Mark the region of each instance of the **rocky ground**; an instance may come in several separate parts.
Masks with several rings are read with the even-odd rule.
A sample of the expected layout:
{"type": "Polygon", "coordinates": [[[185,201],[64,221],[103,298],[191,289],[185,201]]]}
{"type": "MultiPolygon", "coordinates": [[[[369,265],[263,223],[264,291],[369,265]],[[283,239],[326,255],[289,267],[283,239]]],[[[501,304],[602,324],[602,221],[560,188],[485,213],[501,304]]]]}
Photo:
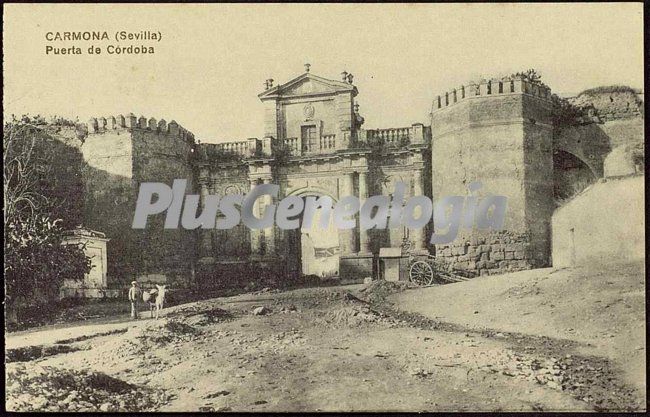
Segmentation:
{"type": "MultiPolygon", "coordinates": [[[[527,271],[488,278],[479,278],[463,284],[418,290],[416,295],[406,291],[389,297],[402,310],[433,318],[438,321],[485,333],[495,330],[504,334],[520,334],[527,337],[538,336],[546,340],[557,340],[569,346],[574,351],[566,353],[599,359],[607,363],[595,367],[596,373],[607,368],[617,373],[617,378],[640,394],[641,403],[645,403],[646,373],[645,267],[643,261],[595,263],[578,268],[558,270],[546,269],[527,271]],[[440,299],[455,300],[447,305],[435,302],[440,299]]],[[[594,381],[606,381],[610,376],[593,375],[594,381]]],[[[586,383],[593,389],[594,383],[586,383]]]]}
{"type": "Polygon", "coordinates": [[[353,286],[304,289],[282,292],[267,290],[238,296],[201,301],[168,308],[161,319],[142,319],[108,332],[76,337],[38,346],[20,346],[7,350],[7,409],[21,411],[364,411],[383,410],[402,411],[583,411],[594,410],[627,411],[645,409],[645,400],[616,363],[606,356],[587,355],[573,339],[499,329],[496,321],[491,328],[462,325],[452,320],[445,321],[404,309],[393,298],[437,289],[404,290],[404,285],[386,283],[353,286]]]}

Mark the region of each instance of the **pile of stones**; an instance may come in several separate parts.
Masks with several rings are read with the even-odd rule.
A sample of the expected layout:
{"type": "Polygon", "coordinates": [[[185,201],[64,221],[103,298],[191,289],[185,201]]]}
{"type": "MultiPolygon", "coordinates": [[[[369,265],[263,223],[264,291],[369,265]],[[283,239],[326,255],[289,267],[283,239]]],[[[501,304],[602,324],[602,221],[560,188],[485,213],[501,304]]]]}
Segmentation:
{"type": "Polygon", "coordinates": [[[152,411],[169,402],[171,397],[163,391],[133,385],[101,373],[89,371],[78,371],[34,364],[15,363],[7,365],[6,410],[21,412],[30,411],[73,412],[152,411]]]}
{"type": "MultiPolygon", "coordinates": [[[[557,390],[564,390],[565,375],[566,365],[556,358],[542,359],[535,358],[510,351],[506,351],[506,359],[505,363],[501,364],[501,373],[508,376],[518,377],[544,385],[557,390]]],[[[498,370],[492,368],[493,372],[498,370]]]]}
{"type": "Polygon", "coordinates": [[[323,320],[324,324],[336,327],[340,326],[353,327],[358,327],[369,323],[391,325],[396,325],[397,321],[389,316],[383,314],[374,310],[367,306],[363,305],[352,305],[334,309],[333,309],[324,314],[323,320]]]}

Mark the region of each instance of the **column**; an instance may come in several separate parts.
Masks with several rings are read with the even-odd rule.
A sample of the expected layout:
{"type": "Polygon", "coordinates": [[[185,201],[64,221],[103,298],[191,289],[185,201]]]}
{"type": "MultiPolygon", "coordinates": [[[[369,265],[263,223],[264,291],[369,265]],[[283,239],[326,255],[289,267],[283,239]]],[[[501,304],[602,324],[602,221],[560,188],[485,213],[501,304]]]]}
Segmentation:
{"type": "MultiPolygon", "coordinates": [[[[266,250],[265,255],[272,256],[276,254],[275,239],[275,223],[273,223],[271,227],[262,230],[265,236],[266,250]]],[[[263,195],[263,210],[265,210],[273,203],[271,195],[263,195]]],[[[266,178],[263,180],[264,184],[270,184],[272,178],[266,178]]],[[[264,212],[260,213],[264,215],[264,212]]]]}
{"type": "MultiPolygon", "coordinates": [[[[201,240],[201,258],[213,258],[212,235],[213,231],[208,229],[200,228],[201,240]]],[[[200,189],[201,210],[205,210],[207,196],[209,195],[209,177],[201,176],[198,181],[200,189]]]]}
{"type": "MultiPolygon", "coordinates": [[[[345,230],[340,230],[339,235],[339,241],[343,254],[351,254],[356,252],[355,243],[355,239],[356,231],[353,229],[347,229],[345,230]]],[[[340,180],[340,193],[339,198],[341,198],[354,195],[354,172],[350,172],[343,175],[340,180]]]]}
{"type": "MultiPolygon", "coordinates": [[[[251,255],[260,255],[260,230],[249,229],[251,245],[251,255]]],[[[259,218],[259,199],[254,202],[253,211],[253,215],[259,218]]],[[[257,184],[257,179],[251,179],[250,181],[251,191],[257,184]]]]}
{"type": "MultiPolygon", "coordinates": [[[[367,174],[368,172],[364,171],[359,173],[359,194],[360,206],[362,206],[368,197],[367,174]]],[[[371,253],[369,233],[369,230],[361,230],[359,222],[359,237],[360,247],[359,249],[360,253],[371,253]]]]}
{"type": "MultiPolygon", "coordinates": [[[[415,251],[421,251],[425,250],[424,241],[424,227],[419,229],[413,229],[411,233],[414,246],[415,251]]],[[[418,196],[423,195],[422,178],[422,169],[416,169],[413,176],[414,186],[414,192],[413,196],[418,196]]],[[[421,216],[421,209],[419,213],[421,216]]]]}

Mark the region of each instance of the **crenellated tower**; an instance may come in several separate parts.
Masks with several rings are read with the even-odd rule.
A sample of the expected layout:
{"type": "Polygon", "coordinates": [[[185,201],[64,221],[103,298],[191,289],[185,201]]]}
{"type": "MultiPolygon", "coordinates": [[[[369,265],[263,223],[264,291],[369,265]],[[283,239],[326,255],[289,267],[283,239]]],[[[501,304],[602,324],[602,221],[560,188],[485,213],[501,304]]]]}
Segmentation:
{"type": "Polygon", "coordinates": [[[163,228],[165,214],[150,216],[146,230],[133,230],[131,226],[140,184],[144,182],[162,182],[171,186],[174,179],[188,179],[187,189],[190,194],[194,188],[191,161],[195,147],[194,135],[174,121],[157,120],[153,118],[137,117],[132,114],[93,118],[88,121],[88,135],[80,148],[85,162],[82,172],[85,186],[85,204],[84,225],[92,229],[100,230],[113,238],[108,248],[108,274],[113,282],[127,282],[136,278],[143,281],[172,282],[179,285],[191,279],[196,257],[196,232],[182,229],[172,230],[163,228]]]}
{"type": "Polygon", "coordinates": [[[435,97],[431,115],[432,143],[431,150],[432,190],[435,198],[452,195],[467,195],[470,182],[479,181],[483,186],[478,195],[496,194],[508,196],[505,230],[501,232],[461,232],[460,237],[450,245],[438,245],[435,255],[444,257],[457,267],[483,274],[489,274],[550,265],[550,221],[553,209],[553,143],[552,94],[548,87],[520,76],[514,76],[468,84],[435,97]]]}

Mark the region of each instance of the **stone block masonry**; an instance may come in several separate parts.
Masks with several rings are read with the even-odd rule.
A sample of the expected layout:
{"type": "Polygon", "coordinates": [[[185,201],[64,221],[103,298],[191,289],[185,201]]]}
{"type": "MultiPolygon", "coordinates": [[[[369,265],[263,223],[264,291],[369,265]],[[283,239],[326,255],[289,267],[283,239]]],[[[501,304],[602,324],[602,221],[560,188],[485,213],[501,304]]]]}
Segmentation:
{"type": "Polygon", "coordinates": [[[167,230],[163,228],[164,216],[153,216],[145,231],[134,230],[130,227],[140,182],[165,182],[170,184],[177,178],[188,178],[188,187],[193,187],[193,170],[190,161],[195,147],[193,135],[174,121],[168,122],[130,114],[90,119],[88,123],[88,136],[81,148],[86,164],[83,175],[86,190],[84,225],[101,231],[113,239],[108,246],[108,265],[109,285],[124,284],[135,278],[146,281],[171,282],[175,285],[188,285],[192,277],[196,255],[196,232],[183,230],[167,230]]]}
{"type": "Polygon", "coordinates": [[[477,274],[486,274],[548,265],[550,261],[550,220],[553,208],[553,137],[551,92],[545,87],[520,78],[508,78],[467,85],[434,100],[431,123],[432,128],[431,165],[434,196],[464,195],[467,184],[478,180],[487,187],[479,192],[483,195],[492,194],[505,195],[508,199],[504,234],[496,234],[486,237],[478,232],[468,236],[469,241],[464,242],[460,237],[454,245],[436,246],[436,254],[448,259],[455,268],[477,274]]]}
{"type": "Polygon", "coordinates": [[[593,108],[595,111],[595,116],[602,121],[609,121],[622,119],[626,119],[644,116],[643,92],[624,86],[610,86],[592,89],[584,91],[577,96],[569,99],[572,104],[580,107],[593,108]]]}
{"type": "Polygon", "coordinates": [[[436,246],[436,256],[449,265],[452,270],[471,276],[498,274],[531,268],[530,255],[531,247],[528,235],[507,232],[490,232],[483,236],[459,237],[454,243],[436,246]]]}

